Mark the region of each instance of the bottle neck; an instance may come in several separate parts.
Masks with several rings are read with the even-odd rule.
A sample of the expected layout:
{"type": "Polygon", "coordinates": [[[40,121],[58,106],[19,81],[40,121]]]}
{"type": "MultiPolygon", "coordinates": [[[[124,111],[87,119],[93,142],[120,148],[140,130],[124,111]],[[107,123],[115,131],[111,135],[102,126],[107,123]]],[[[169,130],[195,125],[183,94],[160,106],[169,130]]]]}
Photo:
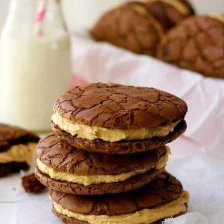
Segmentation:
{"type": "MultiPolygon", "coordinates": [[[[35,19],[38,7],[40,0],[11,0],[10,4],[9,5],[9,11],[7,19],[5,25],[4,29],[8,29],[12,27],[24,26],[28,26],[32,29],[35,25],[35,19]]],[[[59,30],[67,32],[66,28],[60,0],[48,0],[47,8],[46,10],[46,14],[43,25],[44,29],[59,29],[59,30]]]]}
{"type": "Polygon", "coordinates": [[[62,7],[61,0],[48,0],[48,4],[46,16],[46,23],[50,23],[50,24],[66,31],[67,31],[67,27],[66,26],[63,12],[62,7]]]}
{"type": "Polygon", "coordinates": [[[6,24],[10,25],[15,24],[32,24],[35,18],[35,14],[37,6],[38,0],[31,0],[33,1],[27,0],[11,0],[10,4],[9,5],[9,10],[7,19],[6,24]]]}

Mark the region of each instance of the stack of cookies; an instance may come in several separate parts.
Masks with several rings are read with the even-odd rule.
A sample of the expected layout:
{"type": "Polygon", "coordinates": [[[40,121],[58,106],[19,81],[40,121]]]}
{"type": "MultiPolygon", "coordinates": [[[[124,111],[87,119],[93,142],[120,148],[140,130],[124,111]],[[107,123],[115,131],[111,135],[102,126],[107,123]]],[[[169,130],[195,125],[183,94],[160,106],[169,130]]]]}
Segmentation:
{"type": "Polygon", "coordinates": [[[54,132],[41,141],[37,147],[37,155],[36,178],[50,189],[50,197],[52,201],[54,214],[65,223],[72,224],[138,224],[161,223],[166,218],[176,216],[186,212],[189,196],[177,179],[164,170],[171,150],[165,145],[180,136],[186,129],[186,123],[184,119],[187,111],[187,106],[185,102],[171,94],[152,88],[135,87],[112,84],[97,83],[84,86],[77,87],[63,95],[55,102],[52,120],[52,128],[54,132]]]}

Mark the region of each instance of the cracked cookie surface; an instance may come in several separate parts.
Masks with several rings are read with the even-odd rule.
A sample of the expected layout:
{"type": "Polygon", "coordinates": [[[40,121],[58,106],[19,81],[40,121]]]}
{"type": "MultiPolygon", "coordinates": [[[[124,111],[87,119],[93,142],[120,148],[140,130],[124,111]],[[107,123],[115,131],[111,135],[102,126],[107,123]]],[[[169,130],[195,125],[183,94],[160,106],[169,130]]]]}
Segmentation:
{"type": "Polygon", "coordinates": [[[171,123],[177,122],[184,119],[187,111],[187,106],[185,102],[179,98],[171,94],[153,88],[126,86],[115,84],[95,83],[84,86],[77,87],[64,94],[58,99],[56,101],[54,105],[54,110],[59,113],[62,117],[67,119],[72,122],[79,123],[87,125],[112,129],[129,129],[148,128],[160,126],[164,126],[171,123]]]}
{"type": "Polygon", "coordinates": [[[46,165],[58,171],[68,173],[79,175],[113,175],[135,171],[137,170],[150,169],[154,168],[158,163],[161,158],[165,156],[168,152],[166,147],[163,147],[143,153],[138,154],[120,155],[111,155],[95,153],[90,153],[86,151],[77,149],[73,147],[67,143],[58,139],[53,133],[39,142],[37,146],[37,157],[46,165]]]}
{"type": "Polygon", "coordinates": [[[188,192],[184,191],[180,182],[174,177],[166,172],[160,174],[158,178],[148,185],[138,190],[127,193],[96,196],[81,196],[66,194],[52,190],[50,192],[50,197],[53,203],[53,213],[65,223],[95,223],[93,224],[100,223],[149,223],[160,224],[165,218],[178,216],[186,211],[189,198],[188,192]]]}
{"type": "Polygon", "coordinates": [[[82,196],[67,194],[53,190],[50,191],[50,195],[53,201],[59,204],[64,208],[75,213],[81,214],[92,215],[104,215],[113,216],[117,215],[134,213],[141,210],[153,208],[170,202],[180,197],[183,191],[183,188],[180,182],[175,177],[165,172],[160,174],[158,178],[145,187],[135,191],[123,194],[106,195],[98,196],[82,196]]]}
{"type": "Polygon", "coordinates": [[[205,76],[219,78],[224,78],[224,23],[218,19],[207,16],[195,16],[187,19],[171,30],[167,34],[161,42],[158,48],[157,54],[157,58],[164,61],[175,65],[179,67],[191,70],[202,74],[205,76]]]}
{"type": "Polygon", "coordinates": [[[129,191],[140,188],[156,178],[164,169],[168,158],[169,150],[167,147],[163,147],[140,154],[118,155],[111,155],[95,153],[90,153],[86,151],[77,149],[65,142],[58,139],[55,135],[51,134],[44,139],[40,141],[37,147],[37,156],[38,158],[36,170],[36,176],[41,183],[50,188],[67,193],[85,195],[128,192],[129,191]]]}
{"type": "Polygon", "coordinates": [[[163,29],[161,25],[147,9],[145,5],[139,2],[130,2],[122,5],[106,13],[97,23],[92,30],[91,33],[95,40],[100,41],[106,41],[112,44],[117,46],[131,51],[138,54],[155,55],[157,45],[161,39],[163,35],[163,29]]]}

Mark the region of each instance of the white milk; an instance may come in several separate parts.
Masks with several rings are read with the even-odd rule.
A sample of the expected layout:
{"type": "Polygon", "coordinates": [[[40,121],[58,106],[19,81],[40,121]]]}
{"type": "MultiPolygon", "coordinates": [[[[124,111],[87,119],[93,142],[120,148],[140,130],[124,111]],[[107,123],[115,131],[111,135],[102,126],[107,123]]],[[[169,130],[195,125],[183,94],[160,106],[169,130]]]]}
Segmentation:
{"type": "Polygon", "coordinates": [[[44,37],[40,38],[27,36],[30,27],[22,26],[16,26],[5,31],[2,36],[0,50],[1,54],[0,63],[0,121],[6,123],[20,126],[27,129],[35,131],[45,131],[50,130],[50,123],[52,112],[53,103],[55,99],[69,89],[71,73],[70,70],[70,42],[69,37],[66,33],[59,30],[48,29],[45,33],[44,37]]]}

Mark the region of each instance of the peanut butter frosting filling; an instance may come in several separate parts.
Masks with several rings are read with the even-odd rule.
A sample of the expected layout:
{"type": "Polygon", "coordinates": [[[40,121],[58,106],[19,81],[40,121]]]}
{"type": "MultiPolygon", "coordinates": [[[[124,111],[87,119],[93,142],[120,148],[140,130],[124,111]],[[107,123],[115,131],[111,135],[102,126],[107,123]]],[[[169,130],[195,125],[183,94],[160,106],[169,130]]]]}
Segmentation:
{"type": "Polygon", "coordinates": [[[6,151],[0,153],[0,163],[5,163],[18,162],[25,162],[30,166],[32,165],[33,157],[33,155],[35,151],[37,143],[30,143],[26,144],[23,144],[15,145],[11,147],[6,151]]]}
{"type": "Polygon", "coordinates": [[[189,193],[185,191],[184,191],[181,196],[177,199],[171,202],[161,206],[154,208],[141,210],[135,213],[120,215],[113,216],[101,215],[84,215],[75,213],[68,210],[52,200],[54,209],[60,214],[72,218],[76,219],[80,221],[87,222],[91,224],[141,224],[148,224],[170,217],[186,212],[187,208],[185,207],[189,200],[189,193]]]}
{"type": "MultiPolygon", "coordinates": [[[[50,178],[62,181],[66,181],[67,182],[81,184],[85,186],[87,186],[93,184],[110,183],[114,183],[124,181],[134,176],[138,175],[143,174],[150,171],[146,169],[138,170],[131,172],[123,173],[116,175],[90,175],[86,176],[82,175],[77,175],[58,171],[46,165],[39,159],[37,159],[37,165],[40,171],[49,176],[50,176],[50,178]]],[[[171,151],[167,150],[167,154],[163,156],[155,167],[155,169],[161,169],[165,167],[167,163],[168,157],[170,152],[171,151]]]]}
{"type": "Polygon", "coordinates": [[[209,17],[219,21],[223,23],[224,23],[224,16],[216,14],[211,14],[209,17]]]}
{"type": "Polygon", "coordinates": [[[166,136],[172,132],[173,132],[175,128],[178,124],[179,122],[172,123],[168,125],[160,127],[148,128],[130,129],[126,130],[116,129],[111,129],[100,127],[93,126],[89,126],[84,124],[74,123],[67,119],[62,117],[58,112],[55,112],[52,117],[52,120],[55,125],[59,126],[60,129],[69,133],[73,136],[75,136],[78,138],[84,138],[89,140],[93,140],[100,139],[104,141],[111,142],[116,142],[124,140],[140,140],[149,139],[155,137],[162,137],[166,136]]]}
{"type": "Polygon", "coordinates": [[[181,2],[177,0],[150,0],[153,1],[160,1],[170,5],[177,9],[177,10],[185,15],[190,15],[191,13],[189,9],[181,2]]]}

